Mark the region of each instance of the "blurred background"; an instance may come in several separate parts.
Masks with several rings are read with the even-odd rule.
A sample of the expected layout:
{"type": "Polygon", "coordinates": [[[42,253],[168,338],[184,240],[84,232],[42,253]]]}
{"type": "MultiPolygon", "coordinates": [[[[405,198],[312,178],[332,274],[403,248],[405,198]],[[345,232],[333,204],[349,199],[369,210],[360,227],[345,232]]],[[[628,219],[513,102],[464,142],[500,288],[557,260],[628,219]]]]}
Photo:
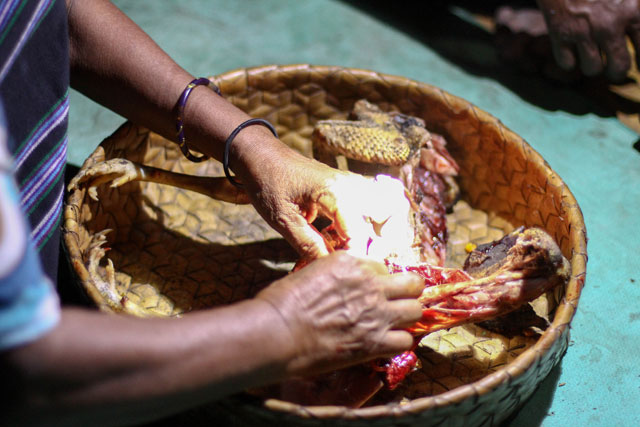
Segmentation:
{"type": "MultiPolygon", "coordinates": [[[[306,63],[360,68],[397,75],[434,85],[469,101],[498,118],[540,153],[573,191],[584,213],[589,240],[589,258],[586,284],[571,331],[571,343],[564,358],[507,425],[519,426],[602,425],[640,425],[640,364],[636,363],[640,348],[640,242],[640,76],[634,68],[626,81],[614,86],[601,77],[585,78],[578,73],[561,71],[553,62],[546,34],[498,25],[493,18],[498,1],[430,1],[410,3],[346,0],[234,0],[114,0],[115,4],[146,31],[171,56],[194,76],[211,76],[237,68],[271,64],[306,63]]],[[[100,142],[123,123],[124,119],[75,92],[71,94],[69,163],[78,167],[100,142]]],[[[507,2],[515,8],[520,2],[507,2]]]]}

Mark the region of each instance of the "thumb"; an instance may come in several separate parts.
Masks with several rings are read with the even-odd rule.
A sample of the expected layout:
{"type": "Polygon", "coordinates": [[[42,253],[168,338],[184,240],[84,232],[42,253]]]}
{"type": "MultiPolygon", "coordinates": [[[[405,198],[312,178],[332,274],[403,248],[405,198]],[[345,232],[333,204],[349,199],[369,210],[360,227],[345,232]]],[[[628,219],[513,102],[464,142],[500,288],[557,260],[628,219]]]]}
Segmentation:
{"type": "Polygon", "coordinates": [[[329,250],[326,242],[323,236],[319,233],[317,229],[307,222],[303,217],[299,217],[290,227],[285,227],[284,237],[303,258],[312,260],[329,254],[329,250]]]}

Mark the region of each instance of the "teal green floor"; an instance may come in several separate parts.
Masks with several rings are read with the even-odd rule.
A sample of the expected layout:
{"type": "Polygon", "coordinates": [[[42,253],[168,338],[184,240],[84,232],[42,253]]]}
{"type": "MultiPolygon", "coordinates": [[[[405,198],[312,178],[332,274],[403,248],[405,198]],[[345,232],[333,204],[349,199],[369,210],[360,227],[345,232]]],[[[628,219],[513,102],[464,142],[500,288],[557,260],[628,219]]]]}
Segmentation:
{"type": "MultiPolygon", "coordinates": [[[[271,64],[310,63],[362,68],[399,75],[438,86],[473,103],[500,119],[508,127],[525,138],[550,163],[572,190],[583,210],[589,238],[587,282],[571,330],[571,344],[564,358],[509,424],[515,426],[627,426],[640,425],[640,306],[640,243],[640,167],[639,136],[618,122],[597,99],[580,90],[501,67],[490,38],[462,23],[437,32],[439,17],[428,16],[427,7],[418,15],[409,10],[368,4],[330,0],[232,0],[119,0],[115,3],[155,39],[176,61],[196,76],[218,74],[234,68],[271,64]]],[[[71,97],[69,162],[80,165],[100,141],[123,123],[123,119],[74,92],[71,97]]]]}

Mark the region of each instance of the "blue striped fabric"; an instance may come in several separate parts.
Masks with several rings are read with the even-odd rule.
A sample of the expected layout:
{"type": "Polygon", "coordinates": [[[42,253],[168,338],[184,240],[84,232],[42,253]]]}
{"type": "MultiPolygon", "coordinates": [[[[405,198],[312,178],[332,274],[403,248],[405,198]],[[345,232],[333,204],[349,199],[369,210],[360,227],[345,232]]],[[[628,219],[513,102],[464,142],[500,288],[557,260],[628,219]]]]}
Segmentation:
{"type": "Polygon", "coordinates": [[[0,228],[0,295],[0,350],[11,348],[36,339],[57,325],[60,315],[59,299],[53,287],[57,274],[63,190],[63,178],[66,161],[69,94],[68,34],[64,1],[45,0],[35,1],[5,0],[0,2],[0,228]]]}
{"type": "Polygon", "coordinates": [[[19,188],[21,206],[30,223],[32,243],[38,251],[46,273],[54,283],[57,276],[63,191],[67,146],[67,130],[69,107],[69,79],[68,36],[65,2],[52,0],[24,1],[16,0],[0,1],[0,97],[6,112],[9,137],[8,148],[14,159],[15,175],[19,188]]]}
{"type": "MultiPolygon", "coordinates": [[[[35,249],[28,236],[28,229],[18,205],[17,189],[9,168],[0,168],[0,216],[2,220],[2,239],[0,239],[0,351],[20,345],[36,339],[56,325],[60,317],[60,308],[58,298],[49,279],[45,276],[35,249]]],[[[0,141],[0,151],[1,163],[11,163],[4,161],[8,156],[6,152],[5,141],[0,141]]]]}
{"type": "Polygon", "coordinates": [[[16,167],[20,167],[24,162],[24,161],[34,150],[48,135],[53,128],[60,125],[63,120],[67,117],[69,109],[69,104],[68,91],[64,97],[55,104],[50,112],[40,121],[29,135],[17,149],[17,155],[15,159],[16,167]]]}
{"type": "Polygon", "coordinates": [[[35,28],[37,28],[41,20],[54,2],[54,0],[43,0],[36,2],[32,2],[17,0],[8,0],[4,2],[0,11],[0,46],[5,46],[5,39],[9,38],[10,32],[14,32],[17,36],[17,43],[11,47],[9,54],[3,62],[2,68],[0,68],[0,81],[2,81],[6,73],[13,63],[15,59],[20,53],[24,45],[29,39],[35,28]],[[20,22],[19,16],[25,12],[25,8],[27,13],[31,12],[25,26],[14,28],[15,23],[20,22]]]}
{"type": "Polygon", "coordinates": [[[60,307],[58,298],[50,280],[44,273],[34,245],[29,236],[29,230],[22,210],[19,206],[19,194],[13,175],[14,165],[7,149],[7,135],[2,107],[0,103],[0,351],[24,344],[36,339],[53,328],[58,323],[60,316],[60,307]]]}

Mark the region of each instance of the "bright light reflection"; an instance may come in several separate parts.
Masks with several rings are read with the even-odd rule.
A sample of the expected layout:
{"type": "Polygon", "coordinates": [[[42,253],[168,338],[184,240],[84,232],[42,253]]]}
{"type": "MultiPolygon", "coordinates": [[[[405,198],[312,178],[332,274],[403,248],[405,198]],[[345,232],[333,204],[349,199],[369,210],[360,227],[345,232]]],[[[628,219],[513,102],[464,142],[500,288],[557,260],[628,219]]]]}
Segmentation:
{"type": "Polygon", "coordinates": [[[335,190],[340,208],[344,218],[350,238],[347,251],[354,256],[367,257],[382,262],[387,258],[400,265],[415,265],[419,259],[417,251],[414,247],[414,232],[409,201],[406,196],[404,185],[398,179],[385,175],[377,175],[374,179],[366,178],[350,185],[341,185],[335,190]]]}

